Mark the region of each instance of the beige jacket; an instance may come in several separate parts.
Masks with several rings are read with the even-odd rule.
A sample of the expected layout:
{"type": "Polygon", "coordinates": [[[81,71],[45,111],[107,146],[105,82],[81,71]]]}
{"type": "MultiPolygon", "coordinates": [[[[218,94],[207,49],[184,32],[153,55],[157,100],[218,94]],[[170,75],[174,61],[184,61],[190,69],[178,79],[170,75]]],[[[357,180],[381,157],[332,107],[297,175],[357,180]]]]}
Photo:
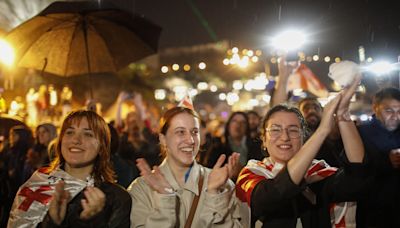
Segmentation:
{"type": "Polygon", "coordinates": [[[218,194],[210,194],[206,192],[208,177],[211,170],[200,165],[195,162],[189,175],[189,177],[183,188],[180,187],[174,177],[165,159],[159,168],[175,191],[173,194],[160,194],[149,187],[144,181],[142,177],[137,178],[129,187],[128,192],[132,195],[131,227],[165,228],[174,227],[184,227],[186,219],[187,219],[194,196],[199,194],[198,189],[198,181],[200,173],[200,169],[203,169],[204,179],[202,191],[194,218],[191,227],[195,228],[212,227],[241,227],[239,209],[234,190],[234,184],[230,179],[226,184],[224,190],[218,194]]]}

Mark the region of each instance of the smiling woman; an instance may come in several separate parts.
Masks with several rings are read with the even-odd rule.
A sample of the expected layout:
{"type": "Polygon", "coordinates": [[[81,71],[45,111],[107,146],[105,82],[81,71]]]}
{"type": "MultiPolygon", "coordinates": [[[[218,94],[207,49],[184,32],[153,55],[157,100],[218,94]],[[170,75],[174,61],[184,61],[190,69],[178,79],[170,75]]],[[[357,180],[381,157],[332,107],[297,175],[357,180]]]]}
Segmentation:
{"type": "Polygon", "coordinates": [[[258,220],[262,222],[264,227],[302,227],[306,228],[321,227],[355,227],[355,202],[345,202],[358,200],[367,185],[367,168],[364,162],[364,148],[359,134],[353,122],[340,117],[348,113],[350,101],[361,78],[357,78],[350,87],[345,88],[339,95],[325,106],[321,122],[313,135],[305,142],[307,131],[306,121],[298,109],[282,104],[274,106],[265,116],[261,132],[264,147],[266,147],[270,156],[265,158],[261,161],[250,160],[239,176],[236,187],[238,199],[246,203],[246,208],[250,206],[252,224],[258,220]],[[339,128],[348,162],[341,168],[330,167],[325,161],[313,159],[334,125],[334,113],[339,128]]]}
{"type": "Polygon", "coordinates": [[[114,174],[110,161],[110,135],[108,126],[102,118],[93,111],[74,111],[67,116],[63,123],[56,147],[56,157],[49,168],[42,168],[35,172],[32,176],[20,189],[15,199],[9,221],[9,227],[18,227],[22,226],[33,227],[63,227],[67,226],[75,227],[92,226],[97,227],[105,224],[109,227],[130,227],[129,218],[131,206],[131,200],[129,194],[122,188],[114,184],[114,174]]]}
{"type": "Polygon", "coordinates": [[[199,150],[200,134],[200,120],[198,115],[194,110],[181,107],[176,107],[167,111],[161,120],[160,143],[165,158],[162,164],[151,169],[144,159],[137,159],[137,165],[141,172],[141,176],[130,185],[128,189],[132,196],[134,206],[131,213],[131,219],[132,227],[237,227],[241,227],[239,222],[240,218],[237,202],[234,196],[234,185],[229,176],[238,164],[238,154],[233,154],[228,160],[227,166],[222,164],[227,156],[221,155],[213,169],[208,169],[196,163],[195,158],[199,150]]]}

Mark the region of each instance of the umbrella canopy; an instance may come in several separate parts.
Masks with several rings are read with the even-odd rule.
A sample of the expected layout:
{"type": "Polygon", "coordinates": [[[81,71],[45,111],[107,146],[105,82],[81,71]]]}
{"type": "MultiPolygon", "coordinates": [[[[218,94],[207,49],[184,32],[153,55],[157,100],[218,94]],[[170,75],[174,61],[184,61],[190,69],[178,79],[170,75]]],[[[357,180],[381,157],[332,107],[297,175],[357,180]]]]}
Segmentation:
{"type": "Polygon", "coordinates": [[[54,2],[36,16],[12,30],[6,35],[6,39],[14,47],[18,67],[32,68],[65,77],[77,75],[96,73],[115,72],[131,63],[156,52],[158,47],[158,40],[161,32],[161,28],[140,16],[118,9],[108,3],[100,3],[96,1],[84,2],[54,2]]]}

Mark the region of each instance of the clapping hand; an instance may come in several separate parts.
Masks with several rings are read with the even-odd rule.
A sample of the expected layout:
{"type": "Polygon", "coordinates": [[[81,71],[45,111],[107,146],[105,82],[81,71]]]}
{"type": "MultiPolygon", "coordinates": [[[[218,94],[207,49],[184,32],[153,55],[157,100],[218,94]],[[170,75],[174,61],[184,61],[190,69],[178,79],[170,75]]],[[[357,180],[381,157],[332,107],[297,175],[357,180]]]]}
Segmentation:
{"type": "Polygon", "coordinates": [[[148,185],[154,190],[161,194],[165,194],[172,193],[169,191],[173,189],[172,188],[161,172],[158,166],[154,166],[152,171],[149,165],[147,163],[145,159],[141,158],[140,158],[136,160],[137,166],[140,171],[140,174],[143,178],[147,185],[148,185]]]}
{"type": "Polygon", "coordinates": [[[342,92],[341,91],[342,96],[341,100],[337,108],[336,114],[338,115],[336,116],[341,116],[349,112],[349,109],[350,101],[356,90],[361,80],[361,75],[357,75],[354,79],[353,81],[348,87],[344,88],[342,92]]]}
{"type": "Polygon", "coordinates": [[[208,177],[208,180],[207,191],[214,194],[218,193],[218,190],[225,184],[229,177],[233,178],[237,176],[240,171],[239,157],[239,153],[233,153],[229,158],[227,164],[223,165],[224,162],[226,158],[226,155],[222,154],[218,159],[211,172],[208,177]]]}
{"type": "Polygon", "coordinates": [[[49,206],[49,215],[55,224],[60,225],[64,219],[66,214],[66,210],[68,202],[70,195],[68,191],[64,190],[64,185],[65,185],[64,181],[61,181],[56,184],[55,191],[53,195],[53,197],[49,206]]]}
{"type": "Polygon", "coordinates": [[[81,199],[81,203],[83,210],[80,215],[80,218],[86,220],[91,218],[96,215],[103,210],[105,204],[106,198],[105,194],[98,188],[96,187],[87,187],[84,191],[85,199],[81,199]]]}

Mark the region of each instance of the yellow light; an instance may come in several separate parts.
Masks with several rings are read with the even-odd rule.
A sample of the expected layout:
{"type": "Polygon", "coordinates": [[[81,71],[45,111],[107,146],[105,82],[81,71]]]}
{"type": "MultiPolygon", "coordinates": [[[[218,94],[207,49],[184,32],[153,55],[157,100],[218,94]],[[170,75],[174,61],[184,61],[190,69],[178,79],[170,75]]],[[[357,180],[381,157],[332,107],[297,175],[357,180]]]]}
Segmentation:
{"type": "Polygon", "coordinates": [[[258,62],[259,59],[258,56],[254,56],[251,58],[252,62],[256,63],[257,62],[258,62]]]}
{"type": "Polygon", "coordinates": [[[243,49],[242,52],[243,55],[247,55],[248,49],[243,49]]]}
{"type": "Polygon", "coordinates": [[[232,53],[237,54],[239,50],[238,49],[237,47],[233,47],[232,49],[232,53]]]}
{"type": "Polygon", "coordinates": [[[318,55],[314,55],[313,58],[314,61],[318,61],[319,60],[319,56],[318,55]]]}
{"type": "Polygon", "coordinates": [[[324,59],[325,62],[330,62],[330,60],[331,60],[329,56],[326,56],[324,59]]]}
{"type": "Polygon", "coordinates": [[[185,64],[183,68],[185,72],[186,71],[190,71],[191,68],[189,64],[185,64]]]}
{"type": "Polygon", "coordinates": [[[223,64],[225,65],[229,65],[230,64],[230,60],[226,58],[223,60],[223,64]]]}
{"type": "Polygon", "coordinates": [[[336,63],[339,63],[341,61],[340,57],[336,57],[335,60],[336,63]]]}
{"type": "Polygon", "coordinates": [[[13,65],[15,58],[15,56],[13,48],[8,42],[2,39],[0,39],[0,62],[1,62],[9,67],[13,65]]]}
{"type": "Polygon", "coordinates": [[[199,66],[199,69],[204,70],[206,68],[206,64],[204,62],[200,62],[198,66],[199,66]]]}
{"type": "Polygon", "coordinates": [[[271,58],[271,63],[275,64],[276,62],[277,64],[277,59],[274,57],[271,58]]]}
{"type": "Polygon", "coordinates": [[[174,64],[173,63],[172,68],[174,71],[178,71],[179,69],[179,65],[178,64],[174,64]]]}
{"type": "Polygon", "coordinates": [[[167,73],[169,70],[167,66],[162,66],[161,69],[162,74],[163,73],[167,73]]]}
{"type": "Polygon", "coordinates": [[[255,52],[257,56],[258,56],[262,55],[262,51],[260,50],[256,50],[256,52],[255,52]]]}

